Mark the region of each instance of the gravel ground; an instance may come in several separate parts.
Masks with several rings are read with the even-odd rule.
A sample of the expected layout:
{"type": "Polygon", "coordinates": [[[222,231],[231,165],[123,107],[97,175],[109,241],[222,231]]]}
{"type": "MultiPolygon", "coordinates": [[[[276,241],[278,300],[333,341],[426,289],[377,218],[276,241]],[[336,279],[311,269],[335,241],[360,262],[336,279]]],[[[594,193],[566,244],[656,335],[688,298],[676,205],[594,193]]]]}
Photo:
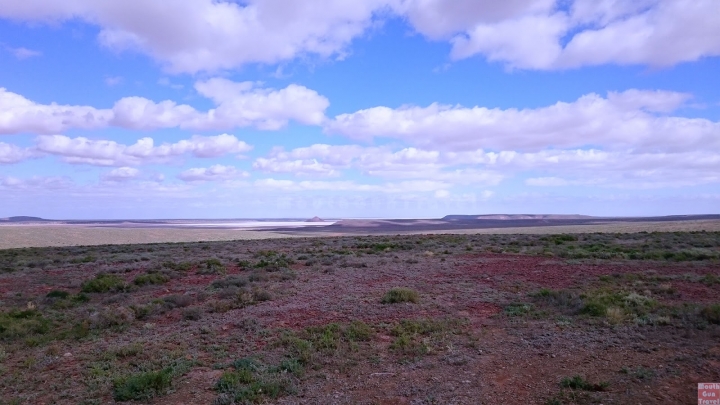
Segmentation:
{"type": "Polygon", "coordinates": [[[1,225],[0,230],[0,249],[32,247],[77,246],[160,243],[194,242],[286,238],[291,236],[273,232],[229,229],[189,229],[167,228],[131,228],[93,227],[62,225],[25,225],[21,226],[1,225]]]}
{"type": "MultiPolygon", "coordinates": [[[[270,239],[297,237],[328,237],[362,235],[367,233],[322,233],[310,231],[276,232],[259,230],[215,229],[146,228],[94,227],[71,225],[0,225],[0,249],[31,247],[77,246],[158,243],[270,239]]],[[[621,223],[590,225],[506,228],[451,230],[445,231],[419,231],[389,232],[388,234],[414,235],[419,234],[501,234],[505,235],[518,234],[605,233],[664,232],[720,231],[720,221],[714,220],[646,222],[621,223]]],[[[387,233],[380,228],[369,235],[383,235],[387,233]]]]}

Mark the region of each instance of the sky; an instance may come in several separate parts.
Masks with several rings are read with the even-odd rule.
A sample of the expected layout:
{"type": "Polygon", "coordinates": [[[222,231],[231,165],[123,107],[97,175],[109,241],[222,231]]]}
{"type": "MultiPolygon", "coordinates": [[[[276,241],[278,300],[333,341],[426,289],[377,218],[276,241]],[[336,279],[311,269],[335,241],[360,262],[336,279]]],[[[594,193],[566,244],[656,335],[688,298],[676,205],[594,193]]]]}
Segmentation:
{"type": "Polygon", "coordinates": [[[235,218],[373,217],[425,218],[456,214],[526,213],[631,216],[720,213],[720,2],[716,0],[251,0],[105,0],[0,0],[0,217],[27,215],[58,219],[235,218]]]}

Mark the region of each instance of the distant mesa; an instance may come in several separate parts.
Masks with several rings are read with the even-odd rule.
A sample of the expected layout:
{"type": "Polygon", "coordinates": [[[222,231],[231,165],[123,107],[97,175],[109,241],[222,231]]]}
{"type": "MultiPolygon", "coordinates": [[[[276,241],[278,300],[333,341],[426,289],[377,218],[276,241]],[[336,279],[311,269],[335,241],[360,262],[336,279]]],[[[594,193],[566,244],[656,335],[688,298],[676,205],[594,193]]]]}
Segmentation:
{"type": "Polygon", "coordinates": [[[325,222],[325,221],[317,216],[314,217],[305,221],[306,222],[325,222]]]}
{"type": "Polygon", "coordinates": [[[51,221],[39,217],[25,216],[12,216],[14,217],[4,218],[0,218],[0,221],[9,222],[42,222],[51,221]]]}
{"type": "Polygon", "coordinates": [[[474,219],[483,220],[551,220],[549,219],[557,220],[580,219],[588,219],[593,218],[592,216],[580,215],[557,215],[549,214],[551,215],[543,214],[539,215],[535,214],[491,214],[489,215],[448,215],[443,218],[443,220],[470,220],[474,219]]]}

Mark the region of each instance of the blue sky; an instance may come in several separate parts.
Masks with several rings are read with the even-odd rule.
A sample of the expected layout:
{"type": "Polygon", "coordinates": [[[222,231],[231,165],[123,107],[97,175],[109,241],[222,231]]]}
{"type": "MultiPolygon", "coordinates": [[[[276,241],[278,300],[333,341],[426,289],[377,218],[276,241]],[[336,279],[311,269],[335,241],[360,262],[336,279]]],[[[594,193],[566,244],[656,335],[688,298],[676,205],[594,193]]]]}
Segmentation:
{"type": "Polygon", "coordinates": [[[179,0],[171,7],[158,0],[53,2],[46,0],[28,0],[0,5],[0,216],[33,215],[51,218],[233,218],[266,217],[434,217],[450,214],[541,213],[604,215],[652,215],[717,213],[720,202],[720,26],[720,3],[714,0],[558,0],[467,1],[457,0],[320,0],[223,2],[207,0],[179,0]]]}

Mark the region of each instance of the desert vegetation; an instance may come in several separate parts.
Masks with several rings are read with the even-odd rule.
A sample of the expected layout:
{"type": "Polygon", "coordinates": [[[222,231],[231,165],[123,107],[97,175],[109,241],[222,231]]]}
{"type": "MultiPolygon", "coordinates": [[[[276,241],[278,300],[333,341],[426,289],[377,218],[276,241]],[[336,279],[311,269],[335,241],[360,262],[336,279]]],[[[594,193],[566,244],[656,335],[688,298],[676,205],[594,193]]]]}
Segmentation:
{"type": "Polygon", "coordinates": [[[720,233],[708,232],[542,235],[443,235],[371,236],[13,249],[0,251],[0,404],[210,403],[215,404],[280,403],[427,403],[524,403],[557,404],[686,403],[693,400],[697,381],[720,381],[720,294],[720,233]]]}

